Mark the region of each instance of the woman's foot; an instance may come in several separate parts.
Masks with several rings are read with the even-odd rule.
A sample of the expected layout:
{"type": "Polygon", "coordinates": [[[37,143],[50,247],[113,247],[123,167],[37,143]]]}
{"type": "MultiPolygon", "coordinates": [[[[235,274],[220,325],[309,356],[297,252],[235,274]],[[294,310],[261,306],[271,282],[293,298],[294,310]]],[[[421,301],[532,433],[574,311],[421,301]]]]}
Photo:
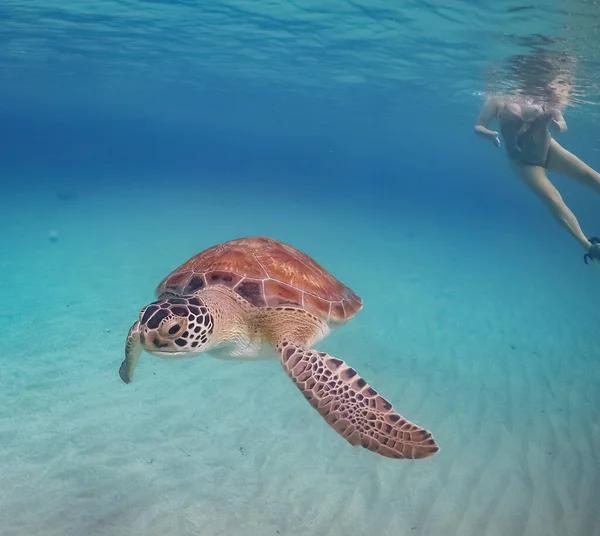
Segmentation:
{"type": "Polygon", "coordinates": [[[588,259],[600,265],[600,239],[596,237],[590,237],[589,240],[591,244],[587,252],[584,256],[584,262],[588,265],[588,259]]]}

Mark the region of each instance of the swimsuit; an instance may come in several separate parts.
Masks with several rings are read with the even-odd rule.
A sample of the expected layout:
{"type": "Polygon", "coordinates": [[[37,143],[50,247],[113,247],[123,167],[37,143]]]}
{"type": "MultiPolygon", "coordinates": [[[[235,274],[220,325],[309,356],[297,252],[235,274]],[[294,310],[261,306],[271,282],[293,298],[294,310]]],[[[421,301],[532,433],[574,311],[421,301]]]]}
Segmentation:
{"type": "Polygon", "coordinates": [[[500,123],[501,131],[509,158],[521,164],[546,167],[551,138],[547,125],[550,117],[547,111],[542,108],[539,114],[529,119],[524,119],[519,115],[505,107],[502,114],[498,119],[500,123]]]}

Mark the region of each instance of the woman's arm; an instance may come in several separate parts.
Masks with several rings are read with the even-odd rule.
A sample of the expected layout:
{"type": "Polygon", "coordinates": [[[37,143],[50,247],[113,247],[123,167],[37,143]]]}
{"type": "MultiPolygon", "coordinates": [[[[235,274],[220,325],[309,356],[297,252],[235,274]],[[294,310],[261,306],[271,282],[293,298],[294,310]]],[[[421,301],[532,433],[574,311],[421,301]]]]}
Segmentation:
{"type": "Polygon", "coordinates": [[[500,139],[497,131],[493,131],[487,128],[489,124],[496,116],[498,112],[498,108],[499,104],[495,98],[488,98],[485,103],[477,119],[474,129],[477,134],[486,139],[493,141],[496,146],[500,146],[500,139]]]}
{"type": "Polygon", "coordinates": [[[553,108],[550,113],[551,117],[551,120],[549,125],[552,130],[558,132],[563,133],[567,131],[567,125],[561,111],[555,108],[553,108]]]}

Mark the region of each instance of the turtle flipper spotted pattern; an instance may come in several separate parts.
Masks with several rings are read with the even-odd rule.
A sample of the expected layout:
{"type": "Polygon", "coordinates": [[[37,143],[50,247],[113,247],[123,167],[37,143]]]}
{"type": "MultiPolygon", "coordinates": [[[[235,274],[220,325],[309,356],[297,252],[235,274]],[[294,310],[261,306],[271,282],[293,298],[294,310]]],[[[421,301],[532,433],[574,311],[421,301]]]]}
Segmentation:
{"type": "Polygon", "coordinates": [[[350,443],[356,446],[360,445],[385,457],[409,459],[425,458],[431,456],[439,451],[439,447],[430,432],[410,422],[394,411],[392,405],[382,397],[359,376],[357,372],[342,360],[312,349],[306,349],[284,342],[279,347],[282,364],[285,370],[309,402],[325,419],[330,426],[350,443]]]}

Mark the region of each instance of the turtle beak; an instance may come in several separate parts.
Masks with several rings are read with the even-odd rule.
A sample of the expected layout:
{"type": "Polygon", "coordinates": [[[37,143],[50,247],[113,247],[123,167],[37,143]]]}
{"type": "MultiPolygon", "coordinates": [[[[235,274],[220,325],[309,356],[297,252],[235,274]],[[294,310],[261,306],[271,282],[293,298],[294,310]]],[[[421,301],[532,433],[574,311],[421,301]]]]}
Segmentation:
{"type": "Polygon", "coordinates": [[[133,373],[141,355],[142,351],[142,347],[140,341],[139,321],[136,321],[130,329],[127,338],[125,349],[125,359],[120,366],[119,373],[120,377],[124,383],[129,384],[133,379],[133,373]]]}

